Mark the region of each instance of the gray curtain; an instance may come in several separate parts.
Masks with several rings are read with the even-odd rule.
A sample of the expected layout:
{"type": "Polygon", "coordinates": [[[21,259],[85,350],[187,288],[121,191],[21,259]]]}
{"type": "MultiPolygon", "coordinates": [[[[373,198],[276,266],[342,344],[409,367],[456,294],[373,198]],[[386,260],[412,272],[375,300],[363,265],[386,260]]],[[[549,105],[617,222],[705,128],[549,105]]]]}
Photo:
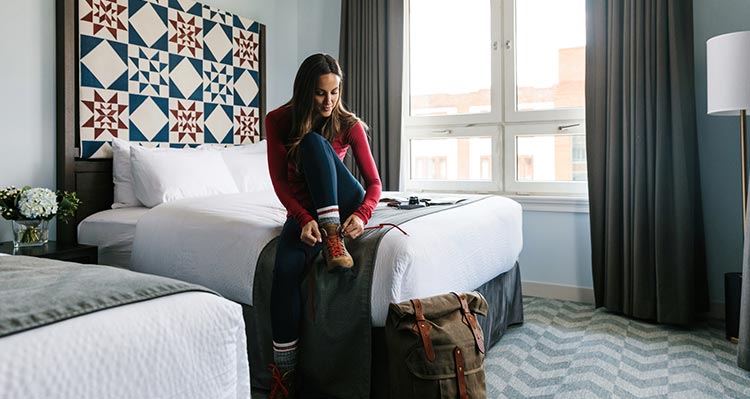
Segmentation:
{"type": "MultiPolygon", "coordinates": [[[[399,185],[399,176],[401,128],[401,104],[403,44],[403,0],[342,0],[339,61],[344,73],[344,83],[343,98],[345,105],[370,126],[369,131],[373,155],[383,184],[385,190],[397,190],[399,185]]],[[[351,170],[355,170],[352,160],[348,157],[347,164],[351,170]]]]}
{"type": "Polygon", "coordinates": [[[749,371],[750,371],[750,213],[747,214],[746,219],[744,237],[744,246],[741,295],[739,336],[738,355],[738,366],[749,371]]]}
{"type": "Polygon", "coordinates": [[[688,324],[698,312],[707,311],[708,305],[703,224],[697,146],[695,111],[692,2],[681,0],[587,0],[586,103],[587,149],[593,273],[596,305],[636,318],[671,324],[688,324]]]}

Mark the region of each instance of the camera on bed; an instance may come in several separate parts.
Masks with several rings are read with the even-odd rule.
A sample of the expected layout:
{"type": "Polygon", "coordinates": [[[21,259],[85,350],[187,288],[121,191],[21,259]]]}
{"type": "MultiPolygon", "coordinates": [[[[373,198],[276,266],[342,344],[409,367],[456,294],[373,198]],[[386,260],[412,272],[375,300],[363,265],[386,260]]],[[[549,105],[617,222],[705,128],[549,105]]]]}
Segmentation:
{"type": "Polygon", "coordinates": [[[420,199],[419,197],[415,196],[409,196],[408,201],[404,201],[399,204],[398,208],[401,209],[412,209],[424,207],[426,206],[426,203],[424,199],[420,199]]]}

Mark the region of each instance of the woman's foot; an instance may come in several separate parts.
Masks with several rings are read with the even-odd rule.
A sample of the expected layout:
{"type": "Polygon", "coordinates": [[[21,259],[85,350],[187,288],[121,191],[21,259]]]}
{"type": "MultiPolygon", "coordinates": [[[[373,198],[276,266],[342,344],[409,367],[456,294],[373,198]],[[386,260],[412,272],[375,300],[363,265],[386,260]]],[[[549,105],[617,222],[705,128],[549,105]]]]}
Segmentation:
{"type": "Polygon", "coordinates": [[[272,363],[267,366],[271,369],[272,377],[272,383],[269,395],[269,399],[292,399],[298,397],[296,372],[294,368],[283,370],[276,366],[277,365],[272,363]]]}
{"type": "Polygon", "coordinates": [[[328,272],[334,272],[347,270],[353,268],[353,261],[344,244],[340,225],[332,224],[324,224],[320,226],[323,237],[324,248],[323,250],[328,272]]]}

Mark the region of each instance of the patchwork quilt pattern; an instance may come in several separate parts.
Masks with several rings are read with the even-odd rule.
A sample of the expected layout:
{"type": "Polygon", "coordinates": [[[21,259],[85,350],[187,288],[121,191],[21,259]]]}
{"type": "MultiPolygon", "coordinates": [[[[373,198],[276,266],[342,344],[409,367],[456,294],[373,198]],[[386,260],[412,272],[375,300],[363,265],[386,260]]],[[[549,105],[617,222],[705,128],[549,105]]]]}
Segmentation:
{"type": "Polygon", "coordinates": [[[189,0],[79,0],[79,109],[81,158],[111,158],[111,140],[116,137],[152,147],[157,146],[183,147],[209,143],[238,145],[256,142],[260,139],[259,23],[251,20],[189,0]]]}

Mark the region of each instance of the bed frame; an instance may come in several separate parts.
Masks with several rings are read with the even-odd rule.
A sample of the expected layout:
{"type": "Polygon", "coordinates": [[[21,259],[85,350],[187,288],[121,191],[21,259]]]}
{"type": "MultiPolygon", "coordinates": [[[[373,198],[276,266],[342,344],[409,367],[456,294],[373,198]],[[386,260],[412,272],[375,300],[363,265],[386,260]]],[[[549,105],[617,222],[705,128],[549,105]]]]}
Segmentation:
{"type": "MultiPolygon", "coordinates": [[[[59,223],[57,227],[57,241],[61,243],[77,243],[77,224],[91,214],[110,208],[113,202],[112,159],[80,159],[79,106],[78,89],[79,85],[78,50],[78,0],[58,0],[56,4],[56,114],[56,186],[58,190],[75,191],[80,199],[81,204],[74,218],[66,224],[59,223]]],[[[266,100],[265,25],[259,23],[259,58],[260,92],[259,96],[260,126],[260,137],[265,138],[264,118],[266,111],[266,100]]]]}

